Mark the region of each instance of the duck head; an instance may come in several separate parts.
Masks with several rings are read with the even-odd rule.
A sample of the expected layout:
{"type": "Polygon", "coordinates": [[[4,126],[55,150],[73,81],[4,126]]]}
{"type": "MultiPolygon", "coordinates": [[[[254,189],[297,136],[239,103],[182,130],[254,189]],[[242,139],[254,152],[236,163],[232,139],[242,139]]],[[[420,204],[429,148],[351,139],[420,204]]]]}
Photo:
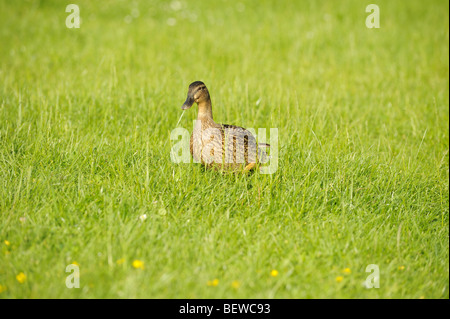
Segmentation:
{"type": "Polygon", "coordinates": [[[195,103],[199,104],[210,100],[210,98],[208,90],[203,82],[199,81],[195,81],[189,85],[189,87],[186,101],[183,104],[181,109],[184,110],[189,109],[195,103]]]}

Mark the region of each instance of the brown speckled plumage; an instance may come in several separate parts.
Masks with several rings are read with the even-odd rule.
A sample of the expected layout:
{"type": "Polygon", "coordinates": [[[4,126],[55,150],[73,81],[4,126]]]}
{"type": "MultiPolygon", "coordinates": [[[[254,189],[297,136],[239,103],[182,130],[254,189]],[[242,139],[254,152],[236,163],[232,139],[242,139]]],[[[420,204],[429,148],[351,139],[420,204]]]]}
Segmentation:
{"type": "MultiPolygon", "coordinates": [[[[183,105],[182,109],[190,108],[194,103],[198,103],[198,115],[190,141],[190,150],[195,162],[199,162],[210,168],[218,170],[235,172],[252,170],[260,162],[265,162],[267,159],[267,155],[262,149],[258,148],[256,140],[252,133],[244,128],[238,126],[215,123],[212,116],[212,107],[209,93],[203,82],[197,81],[190,85],[186,101],[183,105]]],[[[266,147],[270,145],[265,144],[266,147]]]]}

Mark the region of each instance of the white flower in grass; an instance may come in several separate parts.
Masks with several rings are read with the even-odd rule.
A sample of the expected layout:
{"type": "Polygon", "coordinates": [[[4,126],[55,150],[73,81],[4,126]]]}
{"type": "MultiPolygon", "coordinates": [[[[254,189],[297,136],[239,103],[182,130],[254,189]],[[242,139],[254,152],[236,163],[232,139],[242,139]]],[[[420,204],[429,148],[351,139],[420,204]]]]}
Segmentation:
{"type": "Polygon", "coordinates": [[[147,218],[147,215],[145,214],[142,215],[138,218],[142,221],[140,222],[144,222],[147,218]]]}
{"type": "Polygon", "coordinates": [[[171,6],[172,10],[177,11],[181,9],[182,7],[182,3],[179,1],[172,1],[170,5],[170,8],[171,6]]]}
{"type": "Polygon", "coordinates": [[[133,18],[131,15],[126,15],[124,19],[125,23],[130,24],[132,22],[133,18]]]}
{"type": "Polygon", "coordinates": [[[174,18],[168,18],[167,20],[167,24],[170,26],[175,26],[177,22],[178,21],[174,18]]]}
{"type": "Polygon", "coordinates": [[[133,10],[132,8],[131,15],[134,19],[135,18],[139,17],[140,13],[138,9],[136,8],[134,8],[133,10]]]}

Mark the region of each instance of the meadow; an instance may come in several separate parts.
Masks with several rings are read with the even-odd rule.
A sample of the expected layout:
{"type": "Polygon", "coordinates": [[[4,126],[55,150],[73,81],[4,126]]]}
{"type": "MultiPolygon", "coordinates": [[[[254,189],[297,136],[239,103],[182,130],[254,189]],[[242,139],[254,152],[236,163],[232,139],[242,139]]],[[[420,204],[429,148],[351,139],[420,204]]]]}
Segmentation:
{"type": "MultiPolygon", "coordinates": [[[[377,0],[380,11],[380,28],[366,28],[366,2],[358,0],[309,1],[242,0],[238,1],[79,1],[81,28],[66,28],[67,2],[54,0],[0,1],[0,298],[449,298],[449,2],[442,0],[419,1],[377,0]],[[279,128],[279,165],[275,174],[225,175],[204,169],[198,164],[177,164],[170,161],[170,132],[176,127],[190,82],[201,80],[210,88],[215,122],[254,128],[279,128]],[[79,266],[80,288],[66,288],[67,265],[79,266]],[[379,289],[365,286],[367,265],[379,266],[379,289]]],[[[197,107],[186,111],[178,126],[191,131],[197,107]]]]}

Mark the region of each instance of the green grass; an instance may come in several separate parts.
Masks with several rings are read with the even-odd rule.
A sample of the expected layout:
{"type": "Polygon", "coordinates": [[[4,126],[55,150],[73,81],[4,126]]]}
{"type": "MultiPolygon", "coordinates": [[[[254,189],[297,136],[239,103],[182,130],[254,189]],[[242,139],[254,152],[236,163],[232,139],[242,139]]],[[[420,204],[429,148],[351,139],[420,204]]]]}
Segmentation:
{"type": "MultiPolygon", "coordinates": [[[[65,1],[11,1],[1,0],[0,5],[0,255],[0,298],[431,298],[449,298],[449,90],[449,28],[448,1],[379,1],[381,29],[368,29],[365,25],[367,1],[334,1],[182,1],[180,11],[158,1],[77,1],[83,22],[78,30],[65,28],[65,1]],[[279,128],[279,168],[273,175],[225,176],[192,164],[175,164],[170,161],[170,134],[179,118],[189,82],[203,80],[211,92],[215,121],[248,127],[279,128]],[[66,289],[66,266],[75,261],[80,265],[80,289],[66,289]],[[380,289],[365,289],[363,285],[369,263],[380,267],[380,289]],[[131,267],[135,259],[145,262],[144,270],[131,267]],[[21,271],[28,277],[21,285],[15,278],[21,271]],[[206,284],[217,277],[219,283],[215,288],[206,284]],[[167,24],[169,18],[177,19],[174,27],[167,24]],[[277,278],[270,275],[271,269],[279,270],[277,278]],[[144,213],[148,218],[143,223],[138,218],[144,213]],[[351,268],[351,274],[343,274],[343,268],[351,268]]],[[[179,125],[191,131],[197,107],[186,112],[179,125]]]]}

